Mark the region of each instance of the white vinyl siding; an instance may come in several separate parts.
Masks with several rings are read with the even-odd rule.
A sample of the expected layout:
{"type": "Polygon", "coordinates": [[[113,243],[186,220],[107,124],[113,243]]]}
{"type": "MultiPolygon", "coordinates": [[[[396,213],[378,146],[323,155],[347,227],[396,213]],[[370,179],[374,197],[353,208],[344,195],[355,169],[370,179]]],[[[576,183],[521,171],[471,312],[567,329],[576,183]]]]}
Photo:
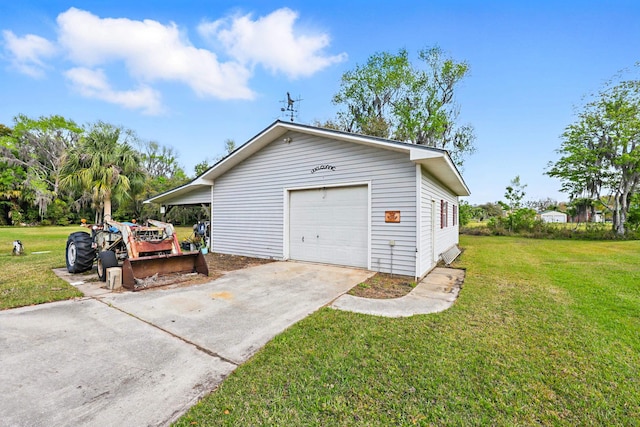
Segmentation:
{"type": "Polygon", "coordinates": [[[432,177],[423,166],[422,171],[422,183],[420,192],[421,222],[420,238],[421,242],[421,252],[419,256],[419,276],[423,275],[435,266],[441,253],[458,243],[459,229],[458,220],[453,226],[453,210],[455,205],[458,213],[455,217],[459,217],[458,197],[432,177]],[[447,214],[448,222],[443,228],[441,222],[441,201],[447,202],[447,214]]]}
{"type": "Polygon", "coordinates": [[[429,191],[430,187],[427,182],[428,178],[423,171],[421,175],[420,202],[421,219],[420,242],[419,265],[417,271],[419,277],[435,265],[433,251],[434,253],[434,245],[432,233],[439,226],[433,223],[439,216],[435,217],[433,197],[429,191]]]}
{"type": "Polygon", "coordinates": [[[289,131],[290,144],[283,142],[284,136],[277,139],[255,154],[215,180],[213,190],[213,250],[217,252],[278,259],[285,258],[284,236],[285,216],[285,198],[288,190],[299,188],[318,188],[369,182],[371,196],[370,215],[370,255],[369,266],[372,270],[414,276],[416,257],[416,167],[403,153],[389,150],[313,136],[289,131]],[[385,211],[401,211],[401,223],[385,223],[385,211]],[[311,172],[318,165],[332,165],[336,170],[322,169],[311,172]],[[389,245],[390,241],[396,242],[393,248],[389,245]]]}

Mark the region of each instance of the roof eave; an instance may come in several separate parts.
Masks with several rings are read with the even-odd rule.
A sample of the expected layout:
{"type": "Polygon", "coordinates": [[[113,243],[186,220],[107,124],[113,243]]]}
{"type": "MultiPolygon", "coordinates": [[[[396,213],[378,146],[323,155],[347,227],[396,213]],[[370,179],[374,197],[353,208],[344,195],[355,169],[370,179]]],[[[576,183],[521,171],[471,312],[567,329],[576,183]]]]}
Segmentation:
{"type": "Polygon", "coordinates": [[[284,122],[277,120],[217,163],[190,183],[149,199],[144,203],[161,203],[185,192],[191,191],[196,187],[207,185],[212,185],[216,178],[222,175],[272,142],[284,136],[287,132],[292,131],[349,142],[378,147],[409,154],[411,160],[429,167],[430,172],[459,196],[469,196],[470,192],[448,153],[444,150],[422,146],[417,146],[401,142],[340,131],[293,123],[284,122]]]}
{"type": "Polygon", "coordinates": [[[429,151],[412,149],[410,153],[410,160],[416,163],[426,166],[430,174],[440,181],[458,196],[469,196],[471,193],[467,185],[446,151],[429,151]]]}
{"type": "Polygon", "coordinates": [[[192,181],[179,187],[173,189],[160,194],[150,198],[143,201],[143,204],[147,204],[154,203],[163,204],[165,201],[174,199],[178,196],[188,193],[192,191],[196,188],[204,187],[213,185],[213,181],[205,179],[199,177],[192,181]]]}

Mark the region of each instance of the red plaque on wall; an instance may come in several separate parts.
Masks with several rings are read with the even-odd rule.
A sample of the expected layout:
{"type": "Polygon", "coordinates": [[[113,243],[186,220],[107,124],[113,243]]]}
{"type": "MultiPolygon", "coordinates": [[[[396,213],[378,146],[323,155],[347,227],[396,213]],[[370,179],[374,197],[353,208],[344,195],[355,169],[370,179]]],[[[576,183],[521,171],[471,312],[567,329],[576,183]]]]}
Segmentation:
{"type": "Polygon", "coordinates": [[[388,223],[399,223],[400,221],[400,211],[385,211],[385,222],[388,223]]]}

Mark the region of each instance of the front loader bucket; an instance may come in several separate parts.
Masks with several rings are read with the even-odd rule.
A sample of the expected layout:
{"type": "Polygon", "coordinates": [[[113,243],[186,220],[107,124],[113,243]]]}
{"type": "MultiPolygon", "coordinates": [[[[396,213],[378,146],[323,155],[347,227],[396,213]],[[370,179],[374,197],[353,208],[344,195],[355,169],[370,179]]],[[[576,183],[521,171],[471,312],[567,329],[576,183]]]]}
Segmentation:
{"type": "Polygon", "coordinates": [[[143,284],[144,280],[142,280],[156,275],[159,276],[179,274],[198,273],[208,276],[208,267],[203,254],[200,251],[196,252],[187,252],[179,254],[174,254],[158,255],[125,259],[122,268],[122,277],[123,285],[126,289],[137,290],[154,286],[153,284],[149,285],[143,284]]]}

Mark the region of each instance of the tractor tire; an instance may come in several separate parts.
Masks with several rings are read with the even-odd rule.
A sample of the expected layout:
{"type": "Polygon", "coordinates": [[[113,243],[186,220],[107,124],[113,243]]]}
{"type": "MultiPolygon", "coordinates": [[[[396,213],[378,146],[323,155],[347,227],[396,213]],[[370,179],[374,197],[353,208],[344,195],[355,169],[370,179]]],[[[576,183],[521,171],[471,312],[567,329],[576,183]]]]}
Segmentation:
{"type": "Polygon", "coordinates": [[[109,250],[98,253],[97,268],[98,276],[101,281],[106,282],[106,273],[107,269],[113,267],[117,267],[118,263],[115,252],[109,250]]]}
{"type": "Polygon", "coordinates": [[[90,234],[83,232],[73,232],[68,238],[66,248],[66,265],[69,273],[80,273],[91,269],[92,268],[95,256],[95,250],[92,246],[92,238],[90,234]]]}

